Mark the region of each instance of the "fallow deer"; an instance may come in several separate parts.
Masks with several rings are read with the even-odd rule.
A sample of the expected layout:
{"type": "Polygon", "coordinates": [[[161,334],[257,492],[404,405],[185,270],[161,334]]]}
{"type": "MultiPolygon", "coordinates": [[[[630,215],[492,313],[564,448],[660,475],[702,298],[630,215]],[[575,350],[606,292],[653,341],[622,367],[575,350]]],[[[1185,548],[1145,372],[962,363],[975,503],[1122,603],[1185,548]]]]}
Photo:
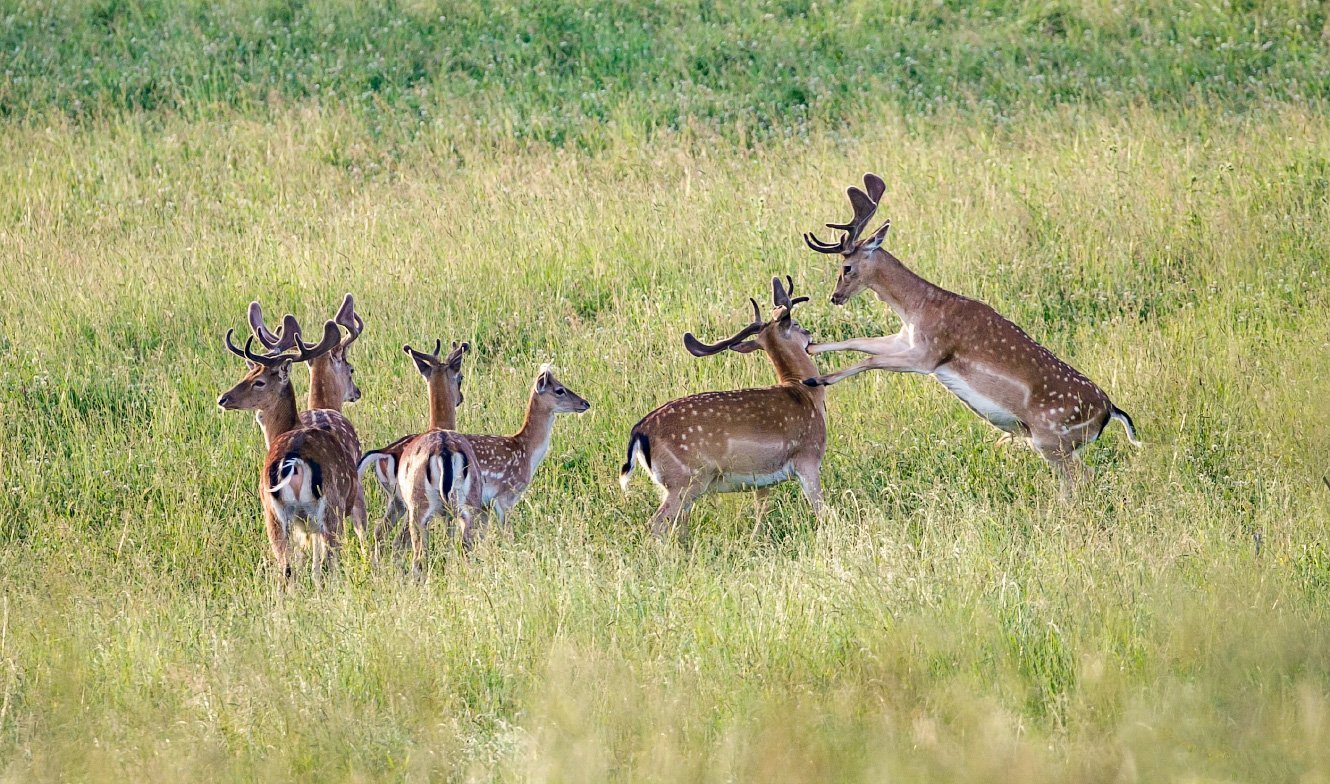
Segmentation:
{"type": "MultiPolygon", "coordinates": [[[[463,547],[470,550],[479,533],[473,517],[481,508],[481,482],[474,450],[466,437],[442,426],[455,425],[456,407],[460,399],[460,360],[468,348],[465,343],[454,348],[448,359],[430,366],[431,371],[439,369],[438,379],[423,370],[429,391],[430,429],[421,434],[400,439],[384,449],[370,451],[359,461],[358,474],[373,469],[389,496],[389,508],[384,529],[406,514],[413,554],[413,572],[420,573],[423,569],[428,546],[428,526],[433,517],[446,516],[458,520],[463,547]],[[452,368],[456,369],[453,382],[446,377],[452,368]]],[[[405,345],[403,350],[415,359],[420,353],[405,345]]]]}
{"type": "Polygon", "coordinates": [[[332,350],[341,340],[337,324],[326,322],[323,339],[315,346],[304,345],[296,331],[288,335],[298,353],[259,354],[252,351],[253,337],[248,338],[243,350],[233,343],[234,330],[228,330],[224,343],[229,350],[247,361],[248,371],[242,380],[218,399],[218,405],[225,410],[254,410],[260,412],[269,447],[260,475],[260,494],[271,548],[280,571],[290,579],[291,544],[312,549],[312,578],[318,583],[325,558],[337,550],[344,520],[354,503],[354,488],[358,486],[355,461],[348,454],[340,438],[330,430],[301,424],[289,372],[292,362],[309,362],[332,350]]]}
{"type": "Polygon", "coordinates": [[[802,380],[818,372],[807,350],[811,335],[791,318],[794,306],[808,298],[791,299],[792,280],[787,290],[778,278],[772,280],[774,309],[772,318],[764,323],[757,302],[753,299],[754,321],[730,338],[708,346],[689,333],[684,336],[685,348],[699,358],[730,350],[742,353],[764,350],[775,369],[778,383],[770,387],[702,393],[674,400],[655,409],[635,425],[630,434],[626,461],[620,472],[620,484],[626,489],[635,465],[640,463],[661,491],[662,502],[650,521],[653,535],[663,538],[676,524],[686,536],[688,513],[695,499],[707,493],[762,489],[795,477],[816,514],[822,510],[820,471],[826,440],[824,390],[803,385],[802,380]]]}
{"type": "MultiPolygon", "coordinates": [[[[357,402],[362,394],[354,381],[354,369],[349,360],[348,350],[363,332],[364,321],[355,310],[354,297],[348,292],[333,320],[338,325],[346,329],[348,335],[331,350],[311,361],[307,409],[299,415],[303,425],[327,430],[336,436],[354,460],[360,460],[361,444],[354,426],[342,411],[344,403],[357,402]]],[[[286,315],[277,334],[266,327],[259,301],[249,304],[248,319],[252,334],[269,352],[282,352],[292,347],[292,335],[300,331],[299,323],[291,314],[286,315]]],[[[365,544],[367,516],[363,489],[358,478],[354,490],[355,502],[351,517],[353,527],[361,541],[365,544]]],[[[257,415],[262,426],[262,413],[257,415]]]]}
{"type": "MultiPolygon", "coordinates": [[[[402,350],[411,357],[417,369],[426,380],[428,392],[428,430],[456,430],[456,409],[462,402],[462,362],[470,344],[453,342],[451,350],[445,359],[439,360],[442,342],[437,340],[433,354],[418,351],[405,344],[402,350]]],[[[358,469],[363,479],[364,473],[372,470],[388,501],[384,517],[375,534],[376,541],[385,541],[385,536],[392,533],[407,510],[397,483],[398,469],[403,452],[417,433],[397,439],[387,446],[367,452],[360,460],[358,469]]],[[[404,528],[398,536],[398,545],[403,544],[410,533],[404,528]]]]}
{"type": "Polygon", "coordinates": [[[882,246],[890,225],[889,220],[863,240],[859,237],[875,212],[886,187],[882,179],[871,172],[864,177],[865,190],[853,186],[847,190],[855,215],[849,223],[825,225],[842,233],[838,242],[824,242],[809,232],[803,238],[812,251],[841,257],[841,270],[830,302],[841,306],[865,289],[872,291],[896,313],[903,325],[895,335],[811,345],[810,353],[849,350],[871,354],[871,358],[836,372],[808,378],[805,383],[818,389],[870,369],[932,375],[970,409],[1010,437],[1027,439],[1058,475],[1063,495],[1069,495],[1089,472],[1079,456],[1080,449],[1097,439],[1112,420],[1121,421],[1132,445],[1139,445],[1131,418],[1112,403],[1104,391],[987,304],[951,292],[922,279],[882,246]]]}
{"type": "Polygon", "coordinates": [[[533,479],[536,470],[547,454],[551,441],[555,416],[561,413],[582,413],[590,409],[590,403],[569,389],[556,378],[547,366],[542,366],[534,382],[521,428],[514,435],[502,436],[468,434],[466,437],[474,449],[483,482],[481,500],[494,514],[499,524],[504,524],[508,512],[520,499],[533,479]]]}

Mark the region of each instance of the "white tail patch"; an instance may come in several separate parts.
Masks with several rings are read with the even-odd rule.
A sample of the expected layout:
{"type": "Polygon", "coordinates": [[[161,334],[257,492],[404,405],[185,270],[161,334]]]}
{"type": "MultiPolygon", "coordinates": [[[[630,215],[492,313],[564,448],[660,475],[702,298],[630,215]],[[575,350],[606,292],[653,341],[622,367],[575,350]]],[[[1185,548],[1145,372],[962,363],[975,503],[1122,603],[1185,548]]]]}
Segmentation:
{"type": "Polygon", "coordinates": [[[1144,446],[1142,442],[1138,440],[1133,423],[1128,415],[1115,407],[1110,411],[1110,420],[1116,420],[1122,423],[1128,439],[1133,446],[1138,447],[1144,446]]]}
{"type": "Polygon", "coordinates": [[[371,453],[362,458],[357,468],[357,472],[363,482],[365,473],[372,469],[376,479],[385,492],[391,495],[395,492],[397,481],[397,462],[394,456],[382,453],[371,453]]]}
{"type": "Polygon", "coordinates": [[[288,457],[279,462],[278,475],[281,481],[269,488],[270,494],[277,496],[285,503],[299,502],[308,503],[314,501],[312,489],[307,481],[309,472],[307,463],[302,458],[288,457]]]}

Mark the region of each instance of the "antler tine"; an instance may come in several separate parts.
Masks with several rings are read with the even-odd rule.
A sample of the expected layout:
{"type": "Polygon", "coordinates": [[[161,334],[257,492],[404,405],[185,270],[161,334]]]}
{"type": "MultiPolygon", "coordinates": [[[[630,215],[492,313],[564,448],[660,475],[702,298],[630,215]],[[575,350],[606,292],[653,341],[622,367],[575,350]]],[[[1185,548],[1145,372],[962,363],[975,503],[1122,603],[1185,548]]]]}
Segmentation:
{"type": "Polygon", "coordinates": [[[267,328],[263,317],[261,305],[258,301],[252,301],[248,308],[248,319],[252,332],[265,348],[273,349],[281,339],[267,328]]]}
{"type": "Polygon", "coordinates": [[[347,329],[348,335],[339,345],[344,350],[350,346],[363,332],[364,324],[363,320],[355,311],[354,297],[351,293],[347,293],[333,321],[337,324],[347,329]]]}
{"type": "Polygon", "coordinates": [[[433,351],[433,355],[436,359],[441,352],[442,344],[441,339],[436,339],[436,343],[435,348],[433,351]]]}
{"type": "Polygon", "coordinates": [[[302,329],[293,314],[286,314],[283,318],[282,324],[277,335],[278,340],[271,344],[265,344],[267,349],[274,354],[286,351],[293,347],[302,329]]]}
{"type": "Polygon", "coordinates": [[[255,339],[253,335],[248,336],[243,350],[236,346],[233,341],[234,329],[228,329],[224,341],[226,347],[233,353],[251,362],[267,367],[271,367],[294,358],[290,355],[283,354],[267,355],[254,353],[251,348],[255,339]]]}
{"type": "Polygon", "coordinates": [[[787,284],[786,291],[787,289],[787,295],[793,295],[794,291],[794,285],[793,281],[792,276],[788,275],[785,276],[787,284]]]}
{"type": "Polygon", "coordinates": [[[754,298],[749,297],[754,311],[754,321],[729,338],[713,344],[706,344],[697,339],[691,332],[685,333],[683,340],[686,349],[695,356],[700,357],[709,356],[728,349],[761,330],[764,325],[761,315],[760,307],[754,298]]]}
{"type": "Polygon", "coordinates": [[[293,360],[308,363],[337,347],[341,341],[341,332],[336,322],[330,320],[325,322],[323,338],[317,345],[305,344],[297,332],[295,343],[298,351],[293,360]]]}
{"type": "Polygon", "coordinates": [[[452,349],[444,362],[446,364],[453,364],[458,363],[465,354],[469,352],[470,347],[468,342],[461,342],[460,344],[453,340],[452,345],[452,349]]]}
{"type": "Polygon", "coordinates": [[[847,195],[854,210],[854,216],[850,222],[841,224],[830,223],[824,224],[829,228],[844,232],[838,244],[826,243],[810,233],[805,234],[805,241],[811,249],[821,253],[844,253],[850,249],[876,211],[879,200],[885,191],[885,182],[875,174],[869,173],[863,178],[867,192],[853,186],[847,189],[847,195]]]}
{"type": "Polygon", "coordinates": [[[789,301],[789,296],[784,287],[779,277],[772,277],[773,306],[778,307],[788,307],[789,301]]]}

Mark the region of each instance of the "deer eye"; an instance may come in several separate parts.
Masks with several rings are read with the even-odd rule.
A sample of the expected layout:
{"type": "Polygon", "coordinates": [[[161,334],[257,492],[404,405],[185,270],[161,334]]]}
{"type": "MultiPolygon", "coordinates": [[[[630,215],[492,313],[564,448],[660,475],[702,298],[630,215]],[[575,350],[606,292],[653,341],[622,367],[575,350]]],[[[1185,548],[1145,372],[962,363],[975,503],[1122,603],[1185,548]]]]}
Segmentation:
{"type": "Polygon", "coordinates": [[[253,385],[254,388],[260,388],[266,386],[266,381],[259,379],[254,382],[253,385]]]}
{"type": "Polygon", "coordinates": [[[843,265],[843,274],[847,275],[853,273],[853,267],[850,265],[843,265]]]}
{"type": "Polygon", "coordinates": [[[565,394],[565,390],[562,388],[556,388],[554,391],[556,396],[561,396],[565,394]]]}

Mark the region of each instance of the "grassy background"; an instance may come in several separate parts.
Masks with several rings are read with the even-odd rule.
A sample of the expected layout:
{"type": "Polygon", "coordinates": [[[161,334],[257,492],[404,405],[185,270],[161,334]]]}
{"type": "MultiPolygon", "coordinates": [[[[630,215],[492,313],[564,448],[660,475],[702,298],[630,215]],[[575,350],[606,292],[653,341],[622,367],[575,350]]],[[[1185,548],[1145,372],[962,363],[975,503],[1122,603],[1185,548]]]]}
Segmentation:
{"type": "Polygon", "coordinates": [[[0,8],[0,530],[0,774],[7,781],[233,779],[1319,781],[1330,776],[1330,555],[1326,545],[1330,348],[1330,149],[1324,9],[1318,4],[770,4],[473,6],[9,1],[0,8]],[[655,404],[688,392],[766,382],[771,371],[759,357],[691,358],[679,335],[729,333],[773,274],[790,273],[813,299],[800,318],[822,340],[894,330],[881,303],[826,304],[835,268],[800,245],[798,233],[845,214],[842,189],[870,168],[887,178],[892,249],[930,280],[989,301],[1104,385],[1150,444],[1134,452],[1116,428],[1090,450],[1097,489],[1069,505],[1032,452],[994,448],[995,434],[934,383],[917,377],[863,376],[832,391],[825,485],[834,514],[816,526],[793,486],[778,492],[768,531],[750,541],[751,499],[737,495],[700,504],[690,547],[656,546],[643,531],[655,497],[640,476],[625,500],[614,482],[628,427],[655,404]],[[549,359],[595,409],[559,422],[550,456],[505,537],[464,561],[437,547],[431,581],[414,585],[346,550],[340,579],[323,592],[274,590],[253,485],[262,440],[249,416],[218,413],[213,401],[242,371],[218,340],[252,297],[314,321],[352,290],[369,326],[353,353],[364,398],[349,411],[370,446],[421,426],[425,390],[399,345],[437,337],[473,341],[463,427],[487,432],[515,428],[536,366],[549,359]]]}

